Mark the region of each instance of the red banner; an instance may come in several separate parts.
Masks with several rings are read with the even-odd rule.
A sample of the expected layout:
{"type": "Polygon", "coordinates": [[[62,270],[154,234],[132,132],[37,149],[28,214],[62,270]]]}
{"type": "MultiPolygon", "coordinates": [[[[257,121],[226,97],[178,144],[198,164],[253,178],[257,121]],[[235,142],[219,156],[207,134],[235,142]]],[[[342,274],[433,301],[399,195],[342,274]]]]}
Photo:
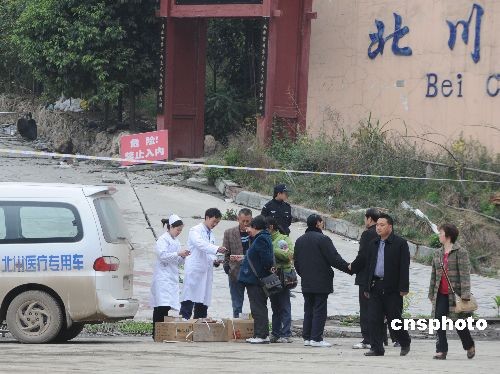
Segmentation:
{"type": "Polygon", "coordinates": [[[125,135],[120,138],[120,155],[122,159],[132,160],[136,162],[122,162],[122,166],[145,163],[143,161],[153,161],[168,160],[168,130],[160,130],[151,132],[129,135],[125,135]]]}

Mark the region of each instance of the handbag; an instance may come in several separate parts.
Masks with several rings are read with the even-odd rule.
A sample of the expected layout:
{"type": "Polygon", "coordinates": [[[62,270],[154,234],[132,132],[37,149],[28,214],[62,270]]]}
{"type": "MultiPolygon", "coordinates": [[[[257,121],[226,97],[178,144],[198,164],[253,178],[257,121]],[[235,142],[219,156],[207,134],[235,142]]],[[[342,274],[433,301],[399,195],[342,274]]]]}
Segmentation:
{"type": "Polygon", "coordinates": [[[443,271],[449,286],[451,290],[454,295],[455,301],[455,313],[471,313],[477,310],[478,306],[476,298],[471,293],[470,298],[468,301],[462,299],[460,295],[457,294],[452,286],[446,270],[442,262],[440,265],[443,271]]]}
{"type": "MultiPolygon", "coordinates": [[[[265,293],[267,297],[278,293],[282,291],[283,287],[280,279],[275,272],[271,272],[271,274],[265,277],[261,278],[260,279],[250,259],[250,256],[247,255],[247,259],[252,270],[255,275],[260,282],[265,293]]],[[[273,259],[273,266],[275,263],[273,259]]],[[[274,255],[273,258],[274,260],[274,255]]]]}
{"type": "Polygon", "coordinates": [[[279,271],[279,277],[282,283],[284,289],[292,289],[296,287],[298,283],[298,279],[297,274],[294,268],[292,267],[293,268],[289,271],[285,271],[281,269],[279,271]]]}

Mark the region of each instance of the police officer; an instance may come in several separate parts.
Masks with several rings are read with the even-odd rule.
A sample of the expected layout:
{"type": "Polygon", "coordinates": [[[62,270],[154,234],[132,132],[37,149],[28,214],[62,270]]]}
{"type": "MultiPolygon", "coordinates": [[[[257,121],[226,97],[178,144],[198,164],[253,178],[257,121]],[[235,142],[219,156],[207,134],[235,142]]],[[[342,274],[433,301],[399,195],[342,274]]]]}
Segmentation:
{"type": "Polygon", "coordinates": [[[288,198],[288,190],[286,184],[279,184],[274,187],[273,199],[266,203],[262,209],[261,214],[266,217],[271,216],[275,218],[278,224],[282,229],[287,236],[291,233],[289,228],[292,222],[291,207],[289,203],[287,202],[288,198]]]}

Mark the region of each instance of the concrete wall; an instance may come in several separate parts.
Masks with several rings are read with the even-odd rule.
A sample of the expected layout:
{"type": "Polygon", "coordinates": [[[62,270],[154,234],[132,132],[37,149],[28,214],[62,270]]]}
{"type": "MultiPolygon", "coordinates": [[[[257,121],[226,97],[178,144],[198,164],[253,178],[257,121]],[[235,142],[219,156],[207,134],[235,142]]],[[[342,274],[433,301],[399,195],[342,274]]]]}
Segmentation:
{"type": "MultiPolygon", "coordinates": [[[[443,144],[455,139],[463,132],[465,138],[474,137],[493,151],[500,152],[500,82],[494,76],[490,81],[489,89],[494,98],[487,94],[487,79],[500,71],[500,1],[490,0],[473,1],[459,0],[315,0],[313,6],[318,15],[312,26],[307,123],[308,131],[314,135],[323,132],[332,133],[336,127],[350,131],[371,112],[372,117],[388,124],[395,134],[422,135],[432,133],[428,138],[443,144]],[[407,26],[410,30],[399,42],[399,47],[411,47],[413,56],[396,56],[391,49],[392,39],[386,42],[383,54],[373,59],[368,58],[369,34],[376,32],[375,18],[385,24],[384,38],[395,32],[394,12],[402,16],[402,27],[407,26]],[[469,20],[475,2],[484,10],[480,31],[480,59],[476,64],[470,55],[474,50],[477,11],[474,11],[470,28],[468,46],[462,40],[462,26],[458,27],[456,43],[452,51],[448,46],[450,31],[446,21],[469,20]],[[430,73],[438,75],[438,92],[436,97],[426,97],[428,90],[428,77],[430,73]],[[443,80],[451,80],[445,83],[444,93],[441,87],[443,80]]],[[[431,87],[429,93],[433,95],[435,90],[431,87]]]]}

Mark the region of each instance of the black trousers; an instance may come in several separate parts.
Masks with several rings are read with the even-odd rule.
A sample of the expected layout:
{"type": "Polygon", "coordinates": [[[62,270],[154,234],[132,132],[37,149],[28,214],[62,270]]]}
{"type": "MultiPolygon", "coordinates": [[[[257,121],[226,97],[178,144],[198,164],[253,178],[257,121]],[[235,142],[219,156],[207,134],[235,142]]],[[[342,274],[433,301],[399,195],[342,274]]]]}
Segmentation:
{"type": "Polygon", "coordinates": [[[251,313],[254,319],[254,337],[259,338],[266,339],[269,335],[269,322],[267,302],[267,297],[263,290],[261,286],[257,285],[253,285],[247,284],[247,292],[249,300],[251,313]]]}
{"type": "MultiPolygon", "coordinates": [[[[444,295],[438,292],[436,301],[435,314],[435,318],[440,320],[444,316],[448,316],[449,312],[449,302],[448,295],[444,295]]],[[[472,338],[469,330],[466,325],[465,329],[461,330],[456,329],[457,333],[461,339],[462,345],[464,350],[468,350],[474,346],[474,342],[472,338]]],[[[448,345],[446,333],[446,330],[440,329],[437,332],[436,353],[440,352],[447,353],[448,351],[448,345]]]]}
{"type": "Polygon", "coordinates": [[[155,332],[155,324],[158,322],[162,322],[164,321],[164,317],[168,316],[168,312],[170,311],[171,307],[169,306],[161,306],[157,307],[154,307],[153,312],[153,327],[152,336],[154,340],[155,332]]]}
{"type": "Polygon", "coordinates": [[[205,305],[201,303],[195,303],[189,300],[188,300],[181,302],[181,308],[179,312],[180,315],[185,319],[190,319],[192,315],[193,311],[193,306],[194,308],[194,314],[193,319],[206,318],[207,316],[208,310],[208,306],[205,305]]]}
{"type": "MultiPolygon", "coordinates": [[[[385,293],[384,289],[383,280],[375,280],[371,289],[369,301],[370,339],[371,349],[378,353],[384,353],[383,341],[385,335],[384,316],[386,316],[388,324],[390,324],[392,320],[397,319],[402,321],[401,308],[402,297],[399,293],[393,292],[389,293],[385,293]]],[[[402,347],[407,347],[410,345],[411,341],[408,331],[401,329],[394,331],[395,337],[402,347]]]]}
{"type": "MultiPolygon", "coordinates": [[[[387,329],[389,332],[390,337],[393,343],[394,343],[398,341],[396,336],[395,331],[391,326],[390,323],[387,323],[387,329]]],[[[400,309],[402,314],[403,308],[403,298],[401,297],[400,309]]],[[[385,336],[384,341],[387,341],[387,331],[385,331],[385,336]]]]}
{"type": "Polygon", "coordinates": [[[302,335],[304,340],[313,340],[318,342],[323,340],[324,329],[327,316],[327,301],[329,294],[303,293],[304,301],[304,310],[303,333],[302,335]]]}
{"type": "Polygon", "coordinates": [[[363,340],[362,343],[366,344],[370,344],[369,329],[369,320],[368,307],[369,299],[364,296],[364,286],[359,286],[359,295],[360,317],[360,322],[361,332],[363,340]]]}

